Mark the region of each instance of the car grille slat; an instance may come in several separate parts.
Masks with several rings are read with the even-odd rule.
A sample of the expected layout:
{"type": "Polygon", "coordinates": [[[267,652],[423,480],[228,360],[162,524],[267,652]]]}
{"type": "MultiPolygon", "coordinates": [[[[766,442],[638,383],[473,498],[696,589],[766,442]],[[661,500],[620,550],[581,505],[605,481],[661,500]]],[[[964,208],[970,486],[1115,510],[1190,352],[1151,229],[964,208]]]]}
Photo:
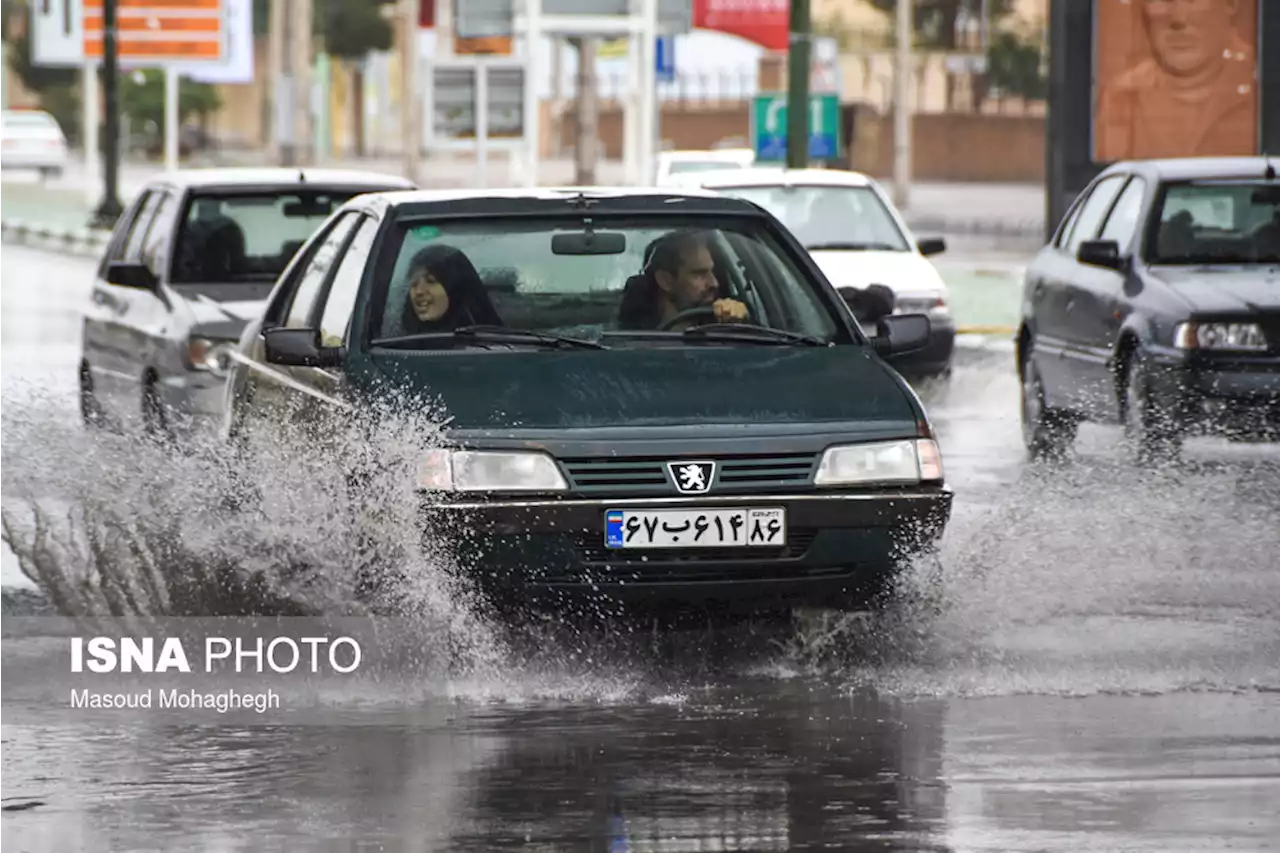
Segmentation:
{"type": "Polygon", "coordinates": [[[594,536],[581,535],[574,538],[574,547],[583,564],[594,567],[648,566],[652,567],[691,563],[730,562],[737,560],[794,560],[803,557],[815,540],[818,532],[814,529],[794,528],[788,532],[787,544],[779,548],[750,548],[738,547],[679,550],[675,549],[608,549],[603,542],[603,532],[594,536]]]}
{"type": "MultiPolygon", "coordinates": [[[[561,460],[575,492],[593,495],[633,495],[678,494],[667,478],[666,467],[668,462],[677,461],[679,457],[565,458],[561,460]]],[[[809,482],[816,459],[816,453],[687,457],[689,459],[711,459],[716,461],[718,470],[710,495],[776,488],[794,487],[809,482]]]]}

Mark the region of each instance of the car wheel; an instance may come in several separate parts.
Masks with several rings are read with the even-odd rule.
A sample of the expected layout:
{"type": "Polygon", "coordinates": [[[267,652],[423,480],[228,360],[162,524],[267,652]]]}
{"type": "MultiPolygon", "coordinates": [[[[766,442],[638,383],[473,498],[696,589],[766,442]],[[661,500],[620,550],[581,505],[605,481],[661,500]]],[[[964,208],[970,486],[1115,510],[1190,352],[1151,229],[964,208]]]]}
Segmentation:
{"type": "Polygon", "coordinates": [[[82,423],[86,428],[102,428],[105,423],[104,413],[94,394],[92,378],[87,365],[82,364],[80,369],[79,384],[79,406],[82,423]]]}
{"type": "Polygon", "coordinates": [[[1148,361],[1140,349],[1130,355],[1125,368],[1121,404],[1126,441],[1133,447],[1135,460],[1145,465],[1174,461],[1181,453],[1182,436],[1175,412],[1160,406],[1152,399],[1148,361]]]}
{"type": "Polygon", "coordinates": [[[149,382],[144,389],[142,401],[142,415],[145,434],[152,439],[167,443],[172,437],[165,409],[153,382],[149,382]]]}
{"type": "Polygon", "coordinates": [[[1069,412],[1049,407],[1046,402],[1043,380],[1029,351],[1024,359],[1021,381],[1021,419],[1024,444],[1032,460],[1060,460],[1074,443],[1078,427],[1078,419],[1069,412]]]}

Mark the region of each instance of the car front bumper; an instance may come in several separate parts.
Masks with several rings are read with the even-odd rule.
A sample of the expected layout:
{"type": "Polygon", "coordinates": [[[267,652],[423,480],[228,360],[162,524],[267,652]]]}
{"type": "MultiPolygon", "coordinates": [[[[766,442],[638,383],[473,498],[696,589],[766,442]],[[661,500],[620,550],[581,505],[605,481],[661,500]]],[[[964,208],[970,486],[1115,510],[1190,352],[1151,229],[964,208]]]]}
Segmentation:
{"type": "Polygon", "coordinates": [[[1152,387],[1157,405],[1166,410],[1175,412],[1183,426],[1190,431],[1236,437],[1280,440],[1280,355],[1230,356],[1185,353],[1176,349],[1157,353],[1155,359],[1158,369],[1152,375],[1152,387]]]}
{"type": "Polygon", "coordinates": [[[918,487],[884,492],[773,494],[695,498],[506,500],[430,504],[423,509],[428,540],[437,532],[456,548],[463,571],[487,589],[517,596],[516,603],[564,605],[576,599],[609,600],[628,605],[690,604],[720,611],[758,610],[794,606],[842,608],[860,602],[894,576],[908,556],[936,544],[949,520],[953,493],[945,487],[918,487]],[[783,506],[787,512],[787,545],[777,548],[652,549],[620,550],[605,547],[605,515],[608,510],[697,509],[783,506]]]}
{"type": "Polygon", "coordinates": [[[903,376],[909,378],[925,378],[943,375],[950,370],[954,353],[956,337],[956,326],[952,320],[943,321],[933,320],[931,326],[931,334],[929,342],[924,348],[916,351],[888,357],[887,362],[903,376]]]}

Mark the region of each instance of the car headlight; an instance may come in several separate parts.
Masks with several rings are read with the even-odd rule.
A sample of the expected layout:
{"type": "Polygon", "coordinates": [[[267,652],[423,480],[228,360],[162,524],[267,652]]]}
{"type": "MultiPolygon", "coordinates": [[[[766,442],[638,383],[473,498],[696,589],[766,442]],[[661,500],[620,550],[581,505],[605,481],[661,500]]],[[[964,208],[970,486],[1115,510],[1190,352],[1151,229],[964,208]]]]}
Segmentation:
{"type": "Polygon", "coordinates": [[[416,485],[423,490],[463,492],[552,492],[567,491],[568,485],[553,459],[547,454],[537,451],[480,451],[435,449],[426,453],[420,461],[416,485]]]}
{"type": "Polygon", "coordinates": [[[1174,339],[1175,346],[1182,349],[1189,349],[1249,351],[1265,351],[1268,347],[1268,341],[1262,329],[1255,323],[1181,323],[1176,327],[1174,339]]]}
{"type": "Polygon", "coordinates": [[[930,439],[910,439],[896,441],[841,445],[828,448],[824,453],[817,470],[814,481],[816,486],[913,484],[943,480],[941,456],[936,442],[930,439]]]}
{"type": "Polygon", "coordinates": [[[187,347],[187,364],[191,369],[209,372],[217,376],[225,375],[230,365],[230,353],[235,345],[233,342],[193,337],[188,340],[187,347]]]}
{"type": "Polygon", "coordinates": [[[916,296],[910,296],[900,297],[895,300],[895,313],[902,314],[909,314],[920,313],[925,314],[932,320],[943,320],[951,318],[951,309],[945,297],[941,295],[931,295],[926,297],[916,296]]]}

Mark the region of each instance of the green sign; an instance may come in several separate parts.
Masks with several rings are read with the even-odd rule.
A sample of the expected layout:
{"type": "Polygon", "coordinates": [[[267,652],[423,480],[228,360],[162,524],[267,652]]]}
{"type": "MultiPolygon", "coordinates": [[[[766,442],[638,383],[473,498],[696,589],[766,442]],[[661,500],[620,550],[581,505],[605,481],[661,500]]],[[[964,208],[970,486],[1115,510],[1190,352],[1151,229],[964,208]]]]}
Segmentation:
{"type": "MultiPolygon", "coordinates": [[[[754,151],[758,161],[784,161],[786,157],[787,117],[787,97],[785,93],[769,93],[756,96],[752,105],[751,130],[754,151]]],[[[839,96],[834,94],[812,94],[809,98],[809,160],[835,160],[842,156],[841,112],[839,96]]]]}

